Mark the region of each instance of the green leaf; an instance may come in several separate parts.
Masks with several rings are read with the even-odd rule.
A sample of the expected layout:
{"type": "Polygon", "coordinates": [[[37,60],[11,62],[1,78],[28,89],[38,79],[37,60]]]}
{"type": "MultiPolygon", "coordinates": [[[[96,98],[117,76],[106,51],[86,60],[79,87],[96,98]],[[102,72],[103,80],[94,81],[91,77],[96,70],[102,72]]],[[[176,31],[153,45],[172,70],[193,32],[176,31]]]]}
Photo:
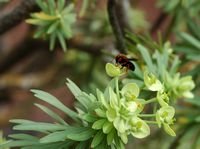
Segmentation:
{"type": "Polygon", "coordinates": [[[106,112],[103,110],[99,108],[97,109],[95,109],[96,114],[100,117],[106,117],[106,112]]]}
{"type": "Polygon", "coordinates": [[[116,134],[117,136],[116,131],[114,128],[110,133],[108,133],[107,137],[107,141],[108,145],[111,145],[114,139],[114,137],[116,134]]]}
{"type": "Polygon", "coordinates": [[[147,49],[147,48],[139,44],[138,43],[137,47],[140,52],[142,55],[142,56],[148,67],[149,71],[153,72],[155,75],[155,66],[153,64],[150,54],[147,49]]]}
{"type": "Polygon", "coordinates": [[[107,122],[104,123],[103,128],[103,132],[106,134],[110,133],[110,131],[114,128],[113,124],[107,121],[107,122]]]}
{"type": "Polygon", "coordinates": [[[19,147],[26,146],[30,145],[30,146],[39,144],[38,143],[38,141],[24,140],[18,140],[16,141],[10,141],[5,143],[0,146],[1,147],[5,148],[8,147],[19,147]]]}
{"type": "Polygon", "coordinates": [[[36,0],[37,5],[41,8],[43,12],[48,13],[48,7],[46,3],[44,1],[40,0],[36,0]]]}
{"type": "Polygon", "coordinates": [[[59,41],[64,51],[68,50],[67,49],[66,45],[65,38],[61,32],[59,31],[58,30],[57,34],[59,41]]]}
{"type": "Polygon", "coordinates": [[[83,141],[85,142],[80,142],[76,147],[75,149],[90,149],[89,144],[87,141],[83,141]]]}
{"type": "Polygon", "coordinates": [[[195,47],[199,50],[200,50],[200,41],[198,40],[192,36],[186,33],[182,32],[183,33],[179,33],[179,36],[186,41],[195,47]]]}
{"type": "Polygon", "coordinates": [[[91,144],[91,147],[94,148],[101,143],[101,142],[104,138],[104,136],[105,136],[101,130],[99,131],[98,132],[94,137],[91,144]]]}
{"type": "Polygon", "coordinates": [[[54,15],[55,13],[56,5],[55,4],[55,0],[48,0],[47,3],[48,1],[49,10],[51,15],[54,15]]]}
{"type": "Polygon", "coordinates": [[[14,139],[21,140],[27,140],[32,141],[36,141],[40,140],[36,137],[31,135],[19,133],[20,134],[13,134],[9,135],[9,137],[14,139]]]}
{"type": "Polygon", "coordinates": [[[194,23],[192,19],[188,21],[187,20],[188,27],[190,31],[192,34],[193,35],[198,39],[200,40],[200,27],[199,27],[195,24],[194,23]]]}
{"type": "Polygon", "coordinates": [[[35,38],[39,38],[40,37],[46,33],[46,28],[39,28],[35,33],[33,37],[35,38]]]}
{"type": "Polygon", "coordinates": [[[75,97],[81,96],[82,95],[82,91],[80,89],[74,82],[67,78],[67,82],[68,81],[66,84],[75,97]]]}
{"type": "Polygon", "coordinates": [[[56,142],[63,141],[67,140],[67,133],[69,132],[65,130],[65,131],[54,132],[40,139],[40,143],[47,143],[56,142]]]}
{"type": "Polygon", "coordinates": [[[61,124],[66,125],[68,125],[60,116],[48,108],[40,104],[35,104],[36,106],[46,113],[55,120],[61,124]]]}
{"type": "Polygon", "coordinates": [[[112,79],[108,84],[104,92],[104,97],[109,97],[109,89],[110,87],[114,90],[116,84],[116,80],[117,78],[116,77],[112,79]]]}
{"type": "Polygon", "coordinates": [[[107,120],[105,119],[99,119],[101,120],[97,120],[92,126],[93,129],[98,129],[96,130],[101,129],[102,129],[104,124],[107,120]]]}
{"type": "Polygon", "coordinates": [[[58,28],[58,26],[60,23],[59,19],[58,21],[56,21],[50,25],[50,26],[47,31],[47,34],[51,34],[57,30],[58,28]]]}
{"type": "Polygon", "coordinates": [[[91,138],[95,133],[97,131],[90,128],[84,127],[72,127],[70,128],[69,129],[67,135],[68,138],[75,141],[85,141],[91,138]]]}
{"type": "Polygon", "coordinates": [[[79,127],[67,126],[67,128],[63,131],[55,132],[48,135],[40,139],[40,142],[43,143],[47,143],[54,142],[63,141],[67,139],[70,139],[76,141],[85,141],[92,137],[95,132],[96,131],[90,128],[84,127],[79,127]]]}
{"type": "Polygon", "coordinates": [[[78,114],[73,111],[60,102],[58,99],[46,92],[39,90],[32,89],[31,92],[35,93],[34,96],[52,105],[67,114],[73,119],[77,121],[79,117],[78,114]]]}
{"type": "Polygon", "coordinates": [[[38,145],[33,145],[24,147],[21,149],[50,149],[48,148],[55,149],[68,149],[68,147],[70,147],[74,142],[75,141],[67,140],[63,142],[46,143],[44,144],[40,143],[36,144],[38,145]]]}
{"type": "Polygon", "coordinates": [[[84,120],[91,123],[96,122],[94,121],[98,120],[98,117],[94,115],[90,114],[84,114],[82,118],[84,120]]]}
{"type": "Polygon", "coordinates": [[[58,3],[58,9],[60,13],[63,9],[65,5],[65,0],[59,0],[58,3]]]}
{"type": "Polygon", "coordinates": [[[20,124],[13,127],[14,130],[29,130],[42,132],[51,131],[55,131],[62,130],[66,129],[66,126],[58,124],[54,124],[41,122],[33,122],[35,123],[24,124],[20,124]]]}
{"type": "Polygon", "coordinates": [[[52,33],[50,37],[50,50],[52,51],[54,49],[56,41],[56,33],[52,33]]]}
{"type": "Polygon", "coordinates": [[[178,56],[175,56],[174,60],[173,61],[172,65],[170,69],[170,74],[173,75],[177,72],[178,64],[179,66],[180,62],[178,56]]]}
{"type": "Polygon", "coordinates": [[[11,119],[13,120],[9,120],[9,122],[19,124],[30,124],[35,122],[33,121],[22,119],[11,119]]]}

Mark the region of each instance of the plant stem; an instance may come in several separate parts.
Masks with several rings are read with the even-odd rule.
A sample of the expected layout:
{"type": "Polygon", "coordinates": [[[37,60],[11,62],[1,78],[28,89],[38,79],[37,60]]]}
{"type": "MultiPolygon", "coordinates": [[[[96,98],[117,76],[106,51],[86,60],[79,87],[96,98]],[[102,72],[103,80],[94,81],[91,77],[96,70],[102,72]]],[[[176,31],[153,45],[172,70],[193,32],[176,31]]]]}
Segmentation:
{"type": "Polygon", "coordinates": [[[28,17],[31,12],[34,12],[39,10],[39,9],[36,3],[36,0],[23,0],[19,3],[20,4],[13,9],[13,10],[8,13],[4,14],[0,16],[0,34],[3,34],[4,33],[13,27],[20,23],[26,18],[28,17]]]}
{"type": "Polygon", "coordinates": [[[116,84],[116,91],[118,99],[120,99],[119,86],[119,77],[116,77],[115,86],[116,84]]]}
{"type": "Polygon", "coordinates": [[[116,39],[116,43],[117,47],[120,51],[120,52],[125,53],[126,45],[125,47],[125,42],[122,30],[118,19],[116,11],[117,11],[116,6],[117,6],[116,1],[117,0],[108,0],[107,7],[108,14],[110,23],[114,34],[116,39]]]}
{"type": "Polygon", "coordinates": [[[145,120],[146,123],[151,124],[157,124],[155,125],[159,124],[155,121],[149,121],[145,120]]]}
{"type": "Polygon", "coordinates": [[[155,117],[157,115],[155,114],[138,114],[139,117],[155,117]]]}
{"type": "Polygon", "coordinates": [[[153,98],[151,99],[150,99],[144,102],[143,104],[149,104],[150,103],[158,101],[157,100],[157,98],[153,98]]]}

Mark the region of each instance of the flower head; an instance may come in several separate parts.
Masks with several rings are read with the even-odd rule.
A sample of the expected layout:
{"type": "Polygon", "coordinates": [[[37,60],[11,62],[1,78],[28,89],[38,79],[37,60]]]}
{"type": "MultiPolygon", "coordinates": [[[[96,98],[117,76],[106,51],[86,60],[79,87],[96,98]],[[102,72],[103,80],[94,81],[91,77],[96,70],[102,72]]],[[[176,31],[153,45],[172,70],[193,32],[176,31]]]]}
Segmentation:
{"type": "Polygon", "coordinates": [[[157,79],[155,75],[146,71],[144,73],[144,81],[147,88],[152,91],[163,91],[163,86],[159,80],[157,79]]]}
{"type": "Polygon", "coordinates": [[[111,63],[107,63],[105,67],[106,71],[107,74],[111,77],[115,77],[123,75],[125,73],[125,69],[123,69],[111,63]]]}
{"type": "Polygon", "coordinates": [[[149,135],[150,133],[150,129],[148,125],[141,119],[137,117],[133,117],[130,122],[131,128],[130,126],[131,133],[134,137],[139,138],[143,138],[149,135]]]}

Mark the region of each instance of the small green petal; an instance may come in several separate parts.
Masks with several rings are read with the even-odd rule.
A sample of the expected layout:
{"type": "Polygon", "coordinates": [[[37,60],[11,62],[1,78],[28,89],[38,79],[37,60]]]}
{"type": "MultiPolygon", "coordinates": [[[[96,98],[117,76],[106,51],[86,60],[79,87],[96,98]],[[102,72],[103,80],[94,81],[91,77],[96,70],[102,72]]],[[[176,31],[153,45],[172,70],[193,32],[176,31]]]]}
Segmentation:
{"type": "Polygon", "coordinates": [[[134,137],[139,138],[144,138],[148,136],[149,134],[150,136],[150,129],[148,125],[141,119],[137,117],[133,117],[131,121],[131,127],[132,125],[131,132],[131,133],[134,137]]]}
{"type": "Polygon", "coordinates": [[[156,119],[159,124],[159,122],[164,123],[169,123],[169,124],[173,122],[173,118],[175,114],[175,109],[171,106],[163,106],[165,107],[161,107],[157,112],[156,115],[156,119]]]}
{"type": "Polygon", "coordinates": [[[127,110],[131,112],[132,113],[133,113],[137,110],[138,104],[136,102],[130,101],[132,102],[127,102],[126,104],[127,110]]]}
{"type": "Polygon", "coordinates": [[[166,133],[174,137],[176,136],[176,133],[172,130],[168,124],[164,124],[164,129],[166,133]]]}
{"type": "Polygon", "coordinates": [[[107,63],[105,67],[106,71],[107,74],[111,77],[113,77],[120,76],[121,72],[120,68],[114,65],[115,64],[107,63]]]}
{"type": "Polygon", "coordinates": [[[126,123],[125,125],[125,121],[119,117],[117,117],[114,121],[113,123],[118,132],[122,133],[126,133],[124,132],[128,129],[126,123]]]}
{"type": "Polygon", "coordinates": [[[127,133],[120,133],[119,135],[124,144],[127,144],[128,140],[127,133]]]}
{"type": "Polygon", "coordinates": [[[138,97],[140,91],[138,85],[135,83],[129,83],[127,84],[122,88],[121,92],[122,96],[126,97],[126,98],[134,100],[135,99],[138,97]]]}

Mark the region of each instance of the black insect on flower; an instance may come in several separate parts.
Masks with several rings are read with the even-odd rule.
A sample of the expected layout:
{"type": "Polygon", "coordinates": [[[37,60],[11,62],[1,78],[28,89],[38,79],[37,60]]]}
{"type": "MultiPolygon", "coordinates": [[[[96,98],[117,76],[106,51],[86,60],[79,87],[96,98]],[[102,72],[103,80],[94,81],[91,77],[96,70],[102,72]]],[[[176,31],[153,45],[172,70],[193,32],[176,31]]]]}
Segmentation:
{"type": "Polygon", "coordinates": [[[138,59],[131,58],[131,59],[126,57],[126,56],[122,54],[118,54],[115,58],[116,63],[117,65],[121,65],[123,69],[124,67],[128,70],[130,70],[134,71],[135,70],[135,66],[134,65],[131,61],[135,61],[138,59]]]}

